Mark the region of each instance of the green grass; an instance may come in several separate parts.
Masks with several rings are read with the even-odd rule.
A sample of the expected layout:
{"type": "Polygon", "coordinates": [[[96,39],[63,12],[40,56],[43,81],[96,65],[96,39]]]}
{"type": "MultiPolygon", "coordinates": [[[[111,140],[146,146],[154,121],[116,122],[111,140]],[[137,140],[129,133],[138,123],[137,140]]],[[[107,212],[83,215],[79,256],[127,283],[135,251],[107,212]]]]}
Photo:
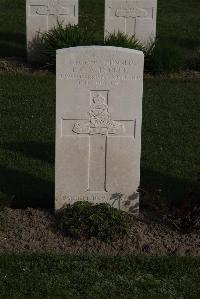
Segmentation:
{"type": "Polygon", "coordinates": [[[1,298],[97,298],[111,298],[115,299],[120,298],[169,298],[198,299],[200,291],[200,258],[150,257],[141,257],[133,256],[115,257],[76,255],[58,255],[44,254],[20,255],[2,254],[0,257],[0,280],[1,298]]]}
{"type": "Polygon", "coordinates": [[[15,195],[16,199],[14,205],[20,201],[20,206],[24,205],[53,207],[54,188],[53,184],[54,170],[54,139],[55,117],[55,80],[54,76],[18,75],[1,75],[0,101],[1,105],[0,132],[1,137],[0,146],[1,147],[0,154],[0,191],[8,196],[15,195]]]}
{"type": "Polygon", "coordinates": [[[25,58],[26,52],[26,17],[25,0],[14,0],[10,1],[6,0],[0,0],[0,56],[6,56],[4,57],[15,56],[24,56],[25,58]]]}
{"type": "Polygon", "coordinates": [[[80,25],[84,25],[88,26],[93,32],[95,29],[95,36],[97,41],[103,41],[104,35],[104,0],[79,0],[80,9],[79,10],[79,19],[80,25]]]}
{"type": "Polygon", "coordinates": [[[197,0],[172,0],[166,1],[162,0],[158,0],[158,18],[157,20],[158,36],[163,39],[165,38],[171,44],[175,44],[180,47],[184,51],[189,51],[200,45],[200,21],[199,16],[200,2],[197,0]]]}
{"type": "MultiPolygon", "coordinates": [[[[157,34],[160,41],[161,47],[164,57],[168,60],[169,58],[167,54],[169,52],[182,67],[191,67],[198,69],[200,65],[200,54],[197,54],[200,47],[200,17],[199,19],[200,4],[200,0],[171,0],[167,1],[163,0],[158,0],[157,34]]],[[[25,20],[25,0],[14,0],[12,1],[0,0],[0,56],[25,56],[25,33],[26,29],[25,20]]],[[[104,0],[80,0],[80,10],[79,14],[80,20],[80,25],[87,25],[90,29],[95,30],[96,41],[103,41],[104,11],[104,0]]]]}
{"type": "Polygon", "coordinates": [[[199,68],[200,54],[197,58],[197,53],[200,49],[200,20],[199,16],[200,6],[200,0],[171,0],[167,1],[163,0],[158,0],[158,16],[157,23],[158,33],[157,35],[160,40],[161,44],[168,49],[172,48],[174,52],[174,58],[182,60],[182,64],[184,67],[184,64],[190,66],[191,62],[194,64],[195,68],[199,68]]]}
{"type": "MultiPolygon", "coordinates": [[[[0,101],[1,110],[0,125],[0,197],[4,203],[6,198],[16,197],[13,202],[14,206],[52,207],[54,200],[54,162],[55,106],[55,75],[23,75],[1,74],[0,101]]],[[[199,191],[199,186],[197,182],[200,162],[199,154],[200,148],[198,135],[199,129],[199,103],[200,85],[198,79],[168,79],[156,78],[154,79],[145,79],[144,86],[142,144],[141,179],[142,186],[162,186],[163,192],[162,197],[164,201],[176,203],[185,200],[188,194],[192,191],[196,197],[199,191]]]]}
{"type": "Polygon", "coordinates": [[[198,132],[200,131],[199,112],[200,105],[199,103],[200,79],[154,79],[145,80],[144,86],[143,125],[142,138],[141,185],[150,185],[157,186],[161,185],[163,190],[163,196],[167,196],[168,201],[175,204],[186,199],[190,192],[194,193],[195,198],[198,199],[200,190],[198,181],[199,175],[200,155],[199,157],[200,147],[198,132]]]}

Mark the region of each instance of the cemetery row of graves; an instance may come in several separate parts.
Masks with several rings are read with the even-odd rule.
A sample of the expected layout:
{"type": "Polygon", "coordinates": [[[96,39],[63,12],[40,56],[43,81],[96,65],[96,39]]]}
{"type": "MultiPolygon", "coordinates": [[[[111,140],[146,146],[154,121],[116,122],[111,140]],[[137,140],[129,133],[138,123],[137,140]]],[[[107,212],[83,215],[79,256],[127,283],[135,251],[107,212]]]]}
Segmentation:
{"type": "MultiPolygon", "coordinates": [[[[36,207],[50,208],[54,207],[54,173],[56,173],[56,209],[62,208],[63,204],[84,200],[96,202],[111,202],[114,206],[136,214],[139,207],[139,193],[141,197],[141,207],[156,207],[162,211],[198,199],[198,138],[194,138],[198,119],[198,88],[199,84],[198,73],[194,73],[194,78],[184,78],[184,72],[180,78],[148,77],[144,79],[144,95],[143,91],[143,66],[146,59],[140,51],[96,46],[84,48],[73,48],[57,51],[57,87],[55,96],[54,75],[48,72],[39,74],[35,68],[35,74],[31,75],[31,66],[27,67],[21,65],[22,75],[18,66],[13,70],[19,74],[2,73],[3,91],[8,99],[7,104],[7,112],[11,109],[14,119],[2,134],[2,201],[14,207],[36,207]],[[12,93],[20,89],[20,98],[14,96],[15,104],[13,108],[12,93]],[[54,138],[56,130],[56,160],[55,162],[54,138]],[[141,123],[142,125],[142,141],[141,138],[141,123]]],[[[114,32],[117,26],[126,34],[138,36],[146,31],[146,45],[156,33],[156,15],[157,5],[155,1],[141,3],[142,8],[133,3],[105,1],[105,21],[104,32],[108,32],[108,26],[114,32]],[[126,31],[128,23],[134,32],[126,31]],[[140,27],[147,22],[148,26],[140,27]],[[148,14],[150,10],[152,18],[148,14]],[[124,28],[124,22],[128,22],[124,28]]],[[[29,47],[30,39],[34,40],[40,29],[44,31],[56,25],[58,20],[77,24],[80,16],[80,26],[82,26],[78,1],[67,2],[61,5],[60,2],[48,1],[38,6],[34,1],[26,1],[27,47],[27,58],[32,61],[29,47]]],[[[39,47],[37,49],[35,58],[38,58],[39,47]]]]}
{"type": "MultiPolygon", "coordinates": [[[[176,79],[178,84],[172,84],[174,79],[145,79],[151,87],[149,95],[146,91],[144,85],[143,110],[142,110],[143,76],[143,64],[149,59],[145,54],[144,61],[139,51],[96,46],[90,49],[89,47],[78,50],[74,47],[67,51],[57,51],[57,81],[56,112],[57,159],[56,184],[56,192],[59,198],[68,196],[71,203],[86,198],[90,201],[106,201],[110,197],[115,207],[121,202],[126,203],[128,209],[129,201],[136,202],[132,205],[138,208],[138,186],[145,205],[148,204],[149,198],[153,197],[158,202],[161,197],[166,205],[175,205],[197,196],[198,189],[197,185],[198,173],[196,169],[198,162],[190,163],[189,154],[197,159],[198,140],[193,139],[195,128],[197,117],[195,103],[199,100],[195,93],[195,86],[198,86],[198,74],[193,71],[195,79],[183,80],[176,79]],[[183,120],[188,111],[188,104],[191,111],[190,115],[191,123],[187,126],[183,120]],[[178,161],[177,144],[184,144],[179,163],[178,161]],[[142,156],[140,168],[141,136],[141,126],[143,118],[142,156]],[[191,88],[193,101],[188,102],[188,97],[191,88]],[[170,111],[177,111],[175,120],[170,111]],[[191,130],[190,134],[185,134],[186,127],[191,130]],[[187,91],[187,94],[181,86],[182,95],[179,85],[183,85],[187,91]],[[184,122],[184,126],[177,126],[179,116],[179,123],[184,122]],[[155,126],[162,134],[151,133],[156,131],[155,126]],[[192,171],[196,171],[195,176],[190,176],[192,171]],[[72,98],[70,103],[65,98],[72,98]],[[60,171],[60,164],[65,166],[60,171]],[[169,95],[170,88],[174,94],[169,95]],[[145,105],[150,107],[145,111],[145,105]],[[156,119],[152,122],[154,113],[156,119]],[[151,84],[155,81],[155,88],[151,84]],[[164,145],[157,145],[163,141],[164,145]],[[159,96],[157,102],[155,95],[159,96]],[[194,142],[189,142],[189,137],[194,142]]],[[[156,1],[144,2],[139,3],[119,1],[102,1],[102,8],[105,4],[103,19],[104,36],[114,33],[118,30],[124,34],[125,39],[132,36],[140,41],[144,46],[155,42],[156,32],[157,5],[156,1]]],[[[84,25],[82,14],[87,14],[83,8],[83,3],[74,0],[69,2],[49,1],[39,4],[33,1],[26,1],[26,13],[27,57],[29,61],[42,62],[39,60],[40,48],[31,48],[40,33],[50,30],[55,26],[62,27],[64,33],[66,28],[73,31],[73,26],[63,27],[67,24],[75,25],[80,21],[80,28],[84,25]]],[[[21,189],[7,194],[12,206],[54,207],[54,172],[45,179],[47,172],[44,176],[40,175],[45,184],[41,183],[41,192],[36,196],[32,193],[27,200],[27,193],[30,187],[35,188],[33,181],[21,184],[16,183],[14,189],[21,189]]],[[[55,128],[47,127],[54,122],[44,122],[45,118],[41,116],[42,112],[40,109],[38,115],[42,122],[38,123],[40,128],[35,131],[37,139],[43,122],[51,139],[46,135],[47,144],[46,149],[51,156],[49,162],[54,163],[54,140],[55,128]]],[[[55,97],[55,89],[49,92],[48,104],[50,108],[50,97],[55,97]]],[[[61,199],[62,203],[56,204],[56,208],[61,208],[66,201],[61,199]]],[[[28,132],[32,144],[39,144],[33,140],[28,132]]],[[[54,55],[59,45],[55,44],[54,55]]],[[[49,115],[44,104],[44,113],[49,115]]],[[[159,6],[158,8],[158,26],[159,22],[159,6]]],[[[97,10],[103,12],[98,5],[97,10]]],[[[54,101],[51,105],[55,109],[54,101]]],[[[52,113],[52,120],[56,117],[52,113]]],[[[37,145],[34,152],[38,152],[37,145]]],[[[48,74],[49,78],[54,75],[48,74]]],[[[23,82],[20,76],[19,81],[23,82]]],[[[199,50],[194,46],[194,50],[199,50]]]]}
{"type": "Polygon", "coordinates": [[[0,103],[1,109],[0,132],[0,287],[3,297],[21,296],[54,298],[58,296],[66,298],[131,298],[161,297],[172,298],[199,298],[199,286],[200,223],[199,216],[199,95],[200,91],[199,60],[200,38],[198,12],[199,2],[194,0],[190,4],[186,1],[141,1],[141,6],[132,1],[109,0],[103,1],[86,0],[54,1],[13,0],[12,4],[4,0],[0,0],[0,103]],[[46,41],[51,41],[45,31],[49,28],[55,42],[51,48],[53,60],[46,62],[39,59],[40,49],[36,32],[43,27],[46,41]],[[69,203],[78,203],[72,208],[55,214],[54,209],[58,210],[69,203]],[[116,209],[99,204],[95,210],[92,203],[111,203],[116,209]],[[147,51],[151,41],[153,49],[151,53],[147,51]],[[56,72],[51,66],[52,61],[57,65],[56,72]],[[123,35],[111,34],[119,29],[123,35]],[[129,215],[138,215],[140,206],[140,219],[129,215]],[[65,27],[70,17],[72,25],[65,27]],[[129,254],[141,254],[137,258],[129,254]],[[140,256],[152,254],[156,257],[140,256]],[[157,257],[164,254],[171,257],[157,257]],[[157,72],[161,76],[153,76],[157,72]],[[41,254],[37,252],[53,252],[41,254]]]}

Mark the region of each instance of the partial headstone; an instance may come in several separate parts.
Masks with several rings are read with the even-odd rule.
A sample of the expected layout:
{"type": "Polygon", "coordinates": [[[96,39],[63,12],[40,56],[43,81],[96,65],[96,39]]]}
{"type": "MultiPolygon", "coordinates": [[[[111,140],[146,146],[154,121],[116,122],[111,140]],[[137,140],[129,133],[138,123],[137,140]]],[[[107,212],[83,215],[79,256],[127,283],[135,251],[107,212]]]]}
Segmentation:
{"type": "Polygon", "coordinates": [[[137,215],[139,207],[139,195],[137,191],[140,181],[141,124],[142,120],[143,69],[144,58],[142,52],[130,49],[98,46],[90,46],[86,47],[79,47],[57,50],[56,133],[56,142],[55,209],[61,209],[67,204],[72,204],[77,201],[89,201],[95,203],[106,202],[118,208],[137,215]]]}
{"type": "Polygon", "coordinates": [[[73,25],[78,24],[78,0],[26,0],[26,9],[27,31],[27,57],[29,61],[36,61],[41,60],[40,46],[39,44],[40,34],[45,32],[56,26],[58,22],[63,24],[64,26],[69,24],[73,25]]]}
{"type": "Polygon", "coordinates": [[[105,0],[105,37],[112,33],[122,32],[130,36],[135,36],[136,39],[140,41],[143,45],[147,46],[151,43],[155,41],[156,33],[156,26],[157,4],[157,0],[105,0]]]}

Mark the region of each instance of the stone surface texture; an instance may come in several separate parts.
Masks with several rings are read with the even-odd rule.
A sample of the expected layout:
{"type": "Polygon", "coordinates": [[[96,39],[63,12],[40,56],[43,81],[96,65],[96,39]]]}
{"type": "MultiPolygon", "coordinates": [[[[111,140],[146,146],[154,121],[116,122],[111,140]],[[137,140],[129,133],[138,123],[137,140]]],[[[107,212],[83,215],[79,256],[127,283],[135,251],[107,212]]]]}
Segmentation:
{"type": "Polygon", "coordinates": [[[157,4],[157,0],[105,0],[105,37],[112,33],[122,32],[130,36],[135,36],[143,45],[147,46],[155,40],[156,34],[156,26],[157,4]]]}
{"type": "Polygon", "coordinates": [[[60,209],[65,205],[80,201],[88,200],[94,203],[107,202],[117,208],[136,214],[139,208],[139,195],[137,191],[140,181],[141,124],[142,116],[143,72],[144,57],[142,52],[134,50],[121,48],[97,46],[90,46],[57,50],[56,125],[56,195],[55,208],[60,209]]]}
{"type": "Polygon", "coordinates": [[[26,13],[27,35],[27,57],[29,61],[34,61],[41,60],[40,53],[40,48],[38,44],[39,38],[39,34],[47,31],[56,26],[58,21],[64,25],[71,24],[73,25],[78,24],[78,0],[26,0],[26,13]]]}

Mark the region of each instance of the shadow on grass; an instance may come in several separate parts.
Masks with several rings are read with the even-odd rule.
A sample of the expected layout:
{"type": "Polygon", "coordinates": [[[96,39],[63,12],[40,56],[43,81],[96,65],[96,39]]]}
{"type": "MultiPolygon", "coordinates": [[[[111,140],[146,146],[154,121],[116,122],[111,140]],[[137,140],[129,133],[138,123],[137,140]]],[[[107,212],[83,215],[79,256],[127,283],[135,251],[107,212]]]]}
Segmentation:
{"type": "MultiPolygon", "coordinates": [[[[0,167],[0,191],[7,196],[10,200],[10,206],[13,208],[24,208],[28,207],[39,208],[46,208],[50,209],[54,207],[54,182],[47,181],[32,175],[27,174],[27,173],[3,167],[0,167]],[[12,195],[14,198],[12,199],[12,195]]],[[[162,201],[164,205],[173,207],[178,205],[188,199],[191,194],[195,201],[199,200],[200,190],[199,185],[194,183],[176,179],[176,178],[165,176],[155,172],[148,170],[142,168],[141,186],[147,190],[154,191],[149,193],[151,195],[144,200],[153,201],[152,194],[155,195],[154,189],[158,188],[158,187],[162,189],[162,193],[160,195],[160,201],[162,201]]],[[[142,205],[145,205],[145,202],[142,202],[142,205]]]]}
{"type": "Polygon", "coordinates": [[[54,204],[54,183],[35,177],[24,172],[6,168],[0,166],[0,191],[4,194],[6,194],[8,198],[12,198],[10,201],[10,206],[13,208],[24,208],[28,207],[39,208],[53,208],[54,204]]]}
{"type": "MultiPolygon", "coordinates": [[[[166,206],[177,206],[187,200],[189,197],[196,201],[200,201],[200,185],[198,181],[198,176],[192,181],[182,180],[172,176],[164,175],[158,172],[149,169],[143,168],[141,170],[141,187],[146,191],[150,191],[149,194],[154,195],[156,194],[156,190],[160,189],[160,200],[165,202],[166,206]]],[[[152,200],[152,198],[148,198],[148,200],[152,200]]]]}
{"type": "Polygon", "coordinates": [[[15,142],[8,142],[10,143],[5,143],[0,145],[1,148],[11,151],[15,152],[19,152],[24,155],[24,156],[43,161],[54,164],[55,156],[55,144],[52,142],[40,143],[42,142],[23,142],[19,143],[15,142]]]}
{"type": "MultiPolygon", "coordinates": [[[[37,177],[37,173],[35,175],[30,175],[25,172],[10,169],[0,166],[0,191],[9,196],[14,194],[15,198],[12,201],[12,207],[19,208],[31,207],[38,208],[52,208],[54,204],[54,182],[46,181],[37,177]]],[[[174,206],[186,200],[191,193],[197,201],[200,197],[200,185],[198,181],[198,176],[191,181],[182,180],[168,175],[164,175],[158,172],[142,167],[141,170],[141,187],[148,191],[151,190],[150,194],[155,194],[154,190],[158,189],[158,188],[162,190],[160,199],[165,202],[165,204],[174,206]]],[[[1,148],[14,152],[18,152],[24,156],[32,159],[36,159],[48,163],[52,164],[52,168],[53,168],[55,156],[55,144],[51,142],[42,143],[38,142],[23,142],[21,143],[11,142],[2,144],[1,148]]],[[[151,198],[147,199],[151,201],[151,198]]]]}
{"type": "Polygon", "coordinates": [[[5,57],[9,57],[16,56],[25,57],[26,55],[26,35],[22,33],[14,32],[0,32],[0,56],[5,57]]]}
{"type": "Polygon", "coordinates": [[[168,45],[170,47],[175,47],[177,46],[185,48],[190,50],[194,50],[199,48],[200,44],[200,40],[194,39],[196,38],[188,37],[181,37],[177,38],[177,36],[169,36],[165,37],[163,36],[159,36],[157,37],[160,42],[160,43],[168,45]]]}
{"type": "MultiPolygon", "coordinates": [[[[54,183],[37,177],[37,172],[35,176],[27,174],[25,171],[23,172],[16,170],[6,168],[0,166],[0,191],[8,197],[8,199],[14,197],[14,198],[10,200],[9,204],[14,208],[24,208],[28,207],[39,208],[53,208],[54,204],[54,183]]],[[[23,156],[43,161],[54,164],[55,154],[54,145],[55,144],[51,142],[43,143],[36,142],[20,143],[10,142],[12,143],[5,143],[1,145],[1,148],[14,152],[20,152],[23,156]]]]}

